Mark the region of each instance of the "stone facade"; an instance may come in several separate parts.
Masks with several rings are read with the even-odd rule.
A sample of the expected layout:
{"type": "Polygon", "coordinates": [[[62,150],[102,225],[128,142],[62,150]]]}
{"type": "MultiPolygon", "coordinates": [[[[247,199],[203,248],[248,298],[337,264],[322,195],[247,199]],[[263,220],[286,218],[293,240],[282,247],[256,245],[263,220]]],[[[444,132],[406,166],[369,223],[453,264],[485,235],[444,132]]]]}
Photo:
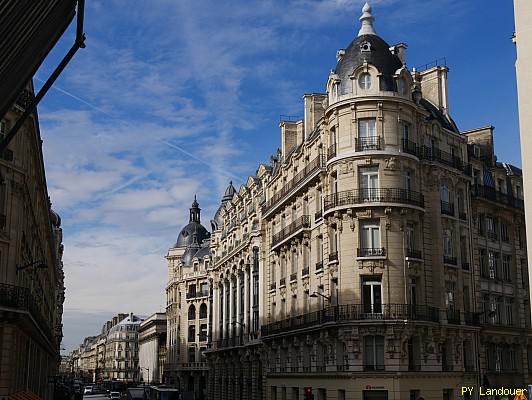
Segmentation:
{"type": "MultiPolygon", "coordinates": [[[[60,343],[62,339],[62,319],[64,296],[64,277],[62,259],[63,252],[61,222],[59,216],[51,210],[47,189],[37,113],[33,112],[0,158],[0,399],[19,391],[30,391],[45,399],[53,398],[53,385],[48,378],[57,374],[60,360],[60,343]]],[[[4,137],[22,114],[34,95],[31,83],[0,122],[0,137],[4,137]]]]}
{"type": "Polygon", "coordinates": [[[166,289],[167,301],[166,313],[167,317],[167,346],[166,363],[164,369],[164,382],[178,387],[184,392],[195,393],[197,399],[204,399],[206,395],[207,375],[207,365],[204,355],[207,346],[210,321],[210,299],[212,295],[209,285],[207,273],[212,262],[210,254],[210,236],[205,227],[201,226],[199,205],[195,199],[190,210],[190,217],[189,224],[182,229],[174,246],[170,248],[166,256],[168,264],[168,284],[166,289]]]}
{"type": "Polygon", "coordinates": [[[141,382],[157,384],[163,382],[164,369],[166,350],[166,341],[167,321],[165,313],[155,313],[141,323],[139,331],[139,362],[140,374],[139,379],[141,382]]]}
{"type": "MultiPolygon", "coordinates": [[[[519,110],[520,137],[521,149],[521,157],[524,174],[524,190],[526,207],[527,211],[526,215],[527,227],[532,226],[532,189],[532,162],[530,159],[530,153],[532,150],[532,118],[532,77],[528,68],[532,62],[532,4],[526,0],[514,0],[515,29],[514,42],[516,43],[517,51],[516,70],[519,110]]],[[[528,239],[528,247],[532,247],[532,234],[528,239]]],[[[529,265],[532,261],[532,255],[529,254],[529,265]]],[[[532,285],[532,276],[530,282],[532,285]]]]}
{"type": "Polygon", "coordinates": [[[209,364],[209,399],[301,399],[309,387],[316,399],[458,399],[461,386],[523,387],[532,378],[528,364],[532,360],[528,271],[521,169],[498,161],[494,155],[492,126],[461,133],[449,114],[447,83],[448,67],[438,65],[419,72],[406,69],[406,44],[390,46],[375,34],[370,6],[364,6],[361,31],[347,49],[337,51],[338,64],[329,76],[325,94],[305,94],[303,120],[281,122],[281,145],[270,166],[262,166],[240,191],[225,197],[213,223],[211,246],[214,262],[207,271],[212,291],[212,335],[207,356],[209,364]],[[257,270],[260,335],[254,324],[252,271],[257,270]],[[248,215],[247,206],[255,207],[256,216],[248,215]]]}

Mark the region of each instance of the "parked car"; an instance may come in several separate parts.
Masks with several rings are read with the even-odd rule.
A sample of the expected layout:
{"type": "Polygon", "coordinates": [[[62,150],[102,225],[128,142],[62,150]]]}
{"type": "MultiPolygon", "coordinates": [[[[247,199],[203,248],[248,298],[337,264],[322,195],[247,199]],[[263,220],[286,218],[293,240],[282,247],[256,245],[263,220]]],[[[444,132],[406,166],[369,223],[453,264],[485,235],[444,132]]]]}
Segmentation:
{"type": "Polygon", "coordinates": [[[121,399],[121,393],[119,392],[112,391],[114,392],[110,392],[109,397],[111,400],[114,399],[121,399]]]}
{"type": "Polygon", "coordinates": [[[93,387],[91,386],[86,386],[84,390],[84,394],[93,394],[93,387]]]}

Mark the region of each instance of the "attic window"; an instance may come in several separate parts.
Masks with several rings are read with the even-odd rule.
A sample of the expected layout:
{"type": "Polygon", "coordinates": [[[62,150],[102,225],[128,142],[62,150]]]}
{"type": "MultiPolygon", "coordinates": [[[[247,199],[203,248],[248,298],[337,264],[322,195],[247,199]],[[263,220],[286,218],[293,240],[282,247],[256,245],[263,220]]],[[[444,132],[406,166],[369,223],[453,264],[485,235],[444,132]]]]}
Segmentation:
{"type": "Polygon", "coordinates": [[[361,51],[366,52],[370,52],[371,50],[371,44],[367,41],[360,43],[360,47],[361,51]]]}

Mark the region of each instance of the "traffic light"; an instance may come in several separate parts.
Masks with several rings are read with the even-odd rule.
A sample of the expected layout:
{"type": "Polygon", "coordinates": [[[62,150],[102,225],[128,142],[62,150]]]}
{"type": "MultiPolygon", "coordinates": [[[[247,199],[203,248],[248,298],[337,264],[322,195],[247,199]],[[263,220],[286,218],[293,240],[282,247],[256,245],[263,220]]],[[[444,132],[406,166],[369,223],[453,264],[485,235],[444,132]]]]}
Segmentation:
{"type": "Polygon", "coordinates": [[[314,397],[312,391],[312,387],[304,387],[304,400],[314,400],[314,397]]]}

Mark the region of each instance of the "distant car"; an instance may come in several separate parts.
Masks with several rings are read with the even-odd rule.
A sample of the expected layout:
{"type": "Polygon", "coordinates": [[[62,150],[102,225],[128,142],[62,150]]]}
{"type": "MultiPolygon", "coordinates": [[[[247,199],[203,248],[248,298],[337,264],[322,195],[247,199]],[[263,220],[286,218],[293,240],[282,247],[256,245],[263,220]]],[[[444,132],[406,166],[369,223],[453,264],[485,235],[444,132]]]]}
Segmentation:
{"type": "Polygon", "coordinates": [[[93,394],[93,387],[91,386],[86,386],[84,390],[84,394],[93,394]]]}
{"type": "Polygon", "coordinates": [[[111,400],[114,399],[121,399],[121,395],[120,392],[110,392],[109,397],[111,400]]]}

